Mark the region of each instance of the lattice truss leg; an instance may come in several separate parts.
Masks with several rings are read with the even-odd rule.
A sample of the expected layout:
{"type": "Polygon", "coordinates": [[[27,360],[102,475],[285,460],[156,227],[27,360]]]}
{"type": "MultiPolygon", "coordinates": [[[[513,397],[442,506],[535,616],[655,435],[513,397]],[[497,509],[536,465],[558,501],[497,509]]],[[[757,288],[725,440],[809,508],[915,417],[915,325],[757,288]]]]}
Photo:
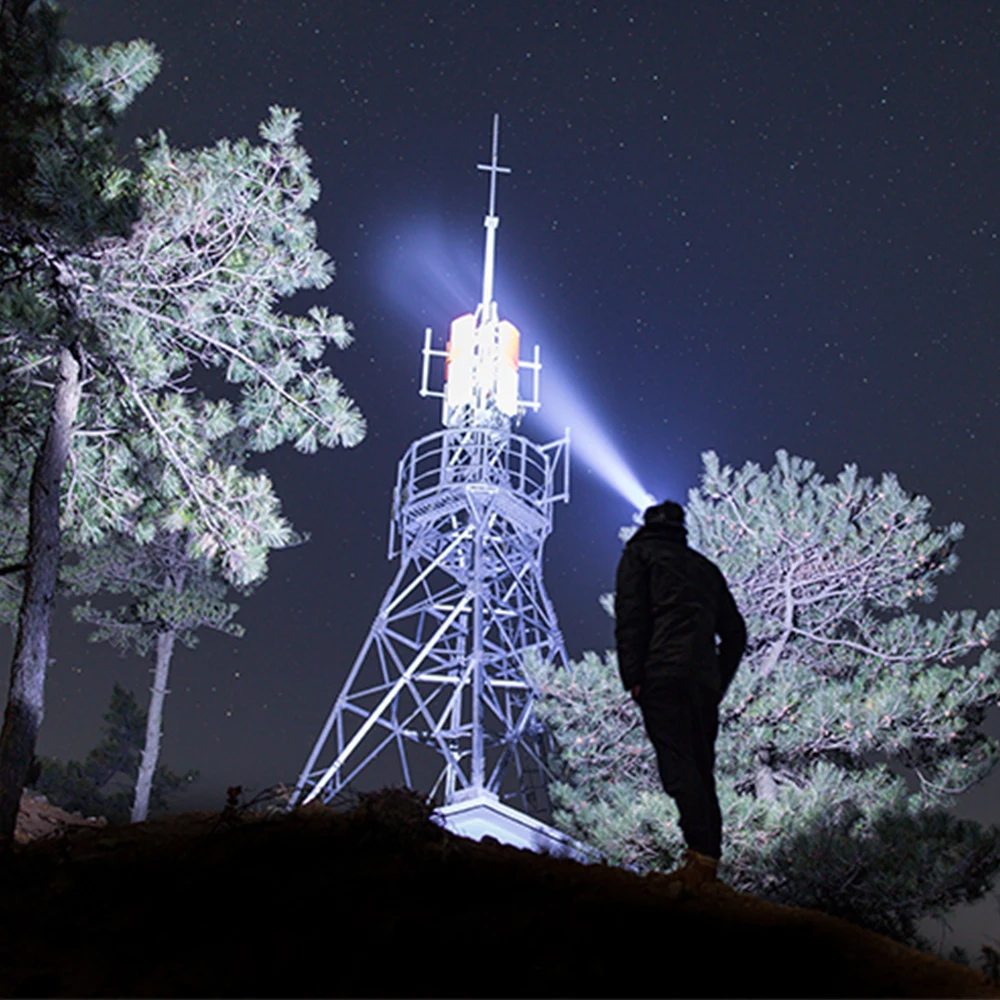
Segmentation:
{"type": "Polygon", "coordinates": [[[330,800],[378,756],[389,752],[397,759],[402,782],[413,788],[417,754],[436,769],[432,795],[443,791],[445,803],[464,788],[483,788],[505,798],[518,798],[522,808],[537,813],[547,811],[548,737],[532,714],[533,692],[521,666],[527,655],[566,666],[564,643],[540,574],[544,530],[527,530],[505,492],[468,485],[449,490],[450,502],[437,504],[442,516],[427,521],[409,543],[400,567],[303,771],[293,801],[330,800]]]}

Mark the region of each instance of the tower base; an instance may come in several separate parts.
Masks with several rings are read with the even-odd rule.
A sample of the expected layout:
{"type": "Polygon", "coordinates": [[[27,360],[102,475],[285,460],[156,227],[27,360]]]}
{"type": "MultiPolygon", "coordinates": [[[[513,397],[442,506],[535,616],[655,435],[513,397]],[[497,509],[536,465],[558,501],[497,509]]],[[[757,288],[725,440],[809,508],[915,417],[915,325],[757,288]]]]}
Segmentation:
{"type": "Polygon", "coordinates": [[[501,843],[558,857],[566,857],[584,863],[598,863],[600,858],[597,852],[550,826],[501,802],[496,795],[485,790],[474,792],[458,793],[453,802],[434,811],[432,820],[452,833],[478,841],[489,835],[501,843]]]}

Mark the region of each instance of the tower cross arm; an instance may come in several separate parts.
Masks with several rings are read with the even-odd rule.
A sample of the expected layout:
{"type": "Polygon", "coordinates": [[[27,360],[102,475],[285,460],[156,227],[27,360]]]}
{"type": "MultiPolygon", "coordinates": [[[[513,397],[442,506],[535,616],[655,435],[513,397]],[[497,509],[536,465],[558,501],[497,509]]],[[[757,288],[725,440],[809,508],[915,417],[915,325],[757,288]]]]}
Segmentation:
{"type": "Polygon", "coordinates": [[[490,316],[494,308],[492,304],[493,291],[496,230],[499,222],[496,212],[496,182],[498,173],[511,173],[510,168],[498,166],[499,118],[499,114],[495,114],[493,123],[491,163],[487,164],[478,164],[477,168],[490,172],[489,210],[484,222],[486,230],[486,241],[484,258],[483,287],[481,306],[481,315],[484,320],[490,316]]]}
{"type": "Polygon", "coordinates": [[[511,168],[498,165],[499,116],[495,113],[493,125],[491,162],[487,164],[477,164],[477,169],[488,171],[490,175],[490,191],[489,214],[491,218],[495,217],[496,185],[496,177],[498,173],[511,173],[511,168]]]}

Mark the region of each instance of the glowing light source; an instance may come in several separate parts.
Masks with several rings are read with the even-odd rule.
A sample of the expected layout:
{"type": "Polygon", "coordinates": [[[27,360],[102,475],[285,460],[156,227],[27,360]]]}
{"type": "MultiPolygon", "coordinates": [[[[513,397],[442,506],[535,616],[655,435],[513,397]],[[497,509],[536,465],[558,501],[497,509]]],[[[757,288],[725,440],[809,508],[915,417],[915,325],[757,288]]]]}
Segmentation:
{"type": "Polygon", "coordinates": [[[505,415],[513,417],[518,413],[519,385],[519,366],[520,334],[517,328],[506,320],[501,320],[499,324],[500,353],[501,355],[496,374],[497,403],[499,408],[505,415]]]}
{"type": "Polygon", "coordinates": [[[446,351],[445,382],[445,392],[446,406],[457,408],[471,404],[473,399],[475,351],[475,319],[471,312],[458,317],[452,321],[446,351]]]}

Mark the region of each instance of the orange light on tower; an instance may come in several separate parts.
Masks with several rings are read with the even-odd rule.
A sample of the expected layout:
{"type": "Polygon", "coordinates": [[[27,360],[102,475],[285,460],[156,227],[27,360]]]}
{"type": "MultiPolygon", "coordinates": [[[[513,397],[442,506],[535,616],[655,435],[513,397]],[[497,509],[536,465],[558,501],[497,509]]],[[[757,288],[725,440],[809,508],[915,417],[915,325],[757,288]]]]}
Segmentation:
{"type": "Polygon", "coordinates": [[[471,314],[463,314],[452,321],[446,350],[445,367],[445,407],[451,409],[473,404],[474,400],[475,372],[475,317],[471,314]]]}
{"type": "Polygon", "coordinates": [[[520,334],[517,328],[506,319],[499,322],[499,362],[496,368],[496,388],[498,408],[507,416],[512,417],[518,413],[518,385],[520,334]]]}

